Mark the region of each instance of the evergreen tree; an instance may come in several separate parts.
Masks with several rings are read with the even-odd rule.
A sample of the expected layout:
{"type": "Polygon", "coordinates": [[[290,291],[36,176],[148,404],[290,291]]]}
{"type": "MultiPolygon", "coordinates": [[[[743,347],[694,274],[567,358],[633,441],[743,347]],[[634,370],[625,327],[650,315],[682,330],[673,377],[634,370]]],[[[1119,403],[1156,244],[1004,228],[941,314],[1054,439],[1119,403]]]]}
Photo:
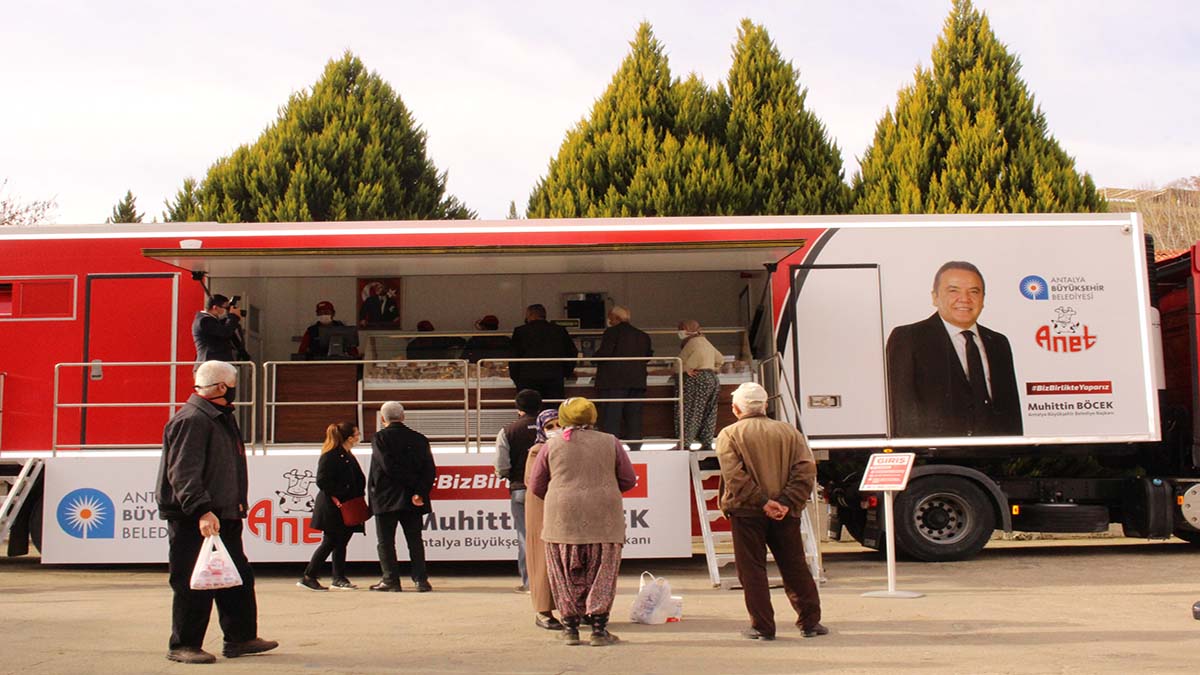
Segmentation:
{"type": "Polygon", "coordinates": [[[798,72],[789,61],[785,61],[764,28],[745,18],[740,25],[728,80],[729,112],[725,134],[737,179],[744,187],[745,201],[739,205],[737,213],[763,215],[821,213],[844,213],[850,206],[850,192],[843,180],[842,155],[816,116],[804,107],[807,92],[799,84],[798,72]]]}
{"type": "Polygon", "coordinates": [[[510,203],[507,216],[506,217],[507,220],[514,220],[522,218],[518,213],[515,203],[515,201],[510,201],[510,203]]]}
{"type": "Polygon", "coordinates": [[[202,220],[199,194],[197,181],[193,177],[189,177],[184,180],[182,187],[178,190],[174,201],[164,200],[165,211],[161,214],[164,222],[194,222],[202,220]]]}
{"type": "Polygon", "coordinates": [[[799,87],[797,71],[779,53],[763,29],[745,20],[740,28],[728,85],[711,88],[694,74],[682,81],[672,78],[664,51],[647,24],[641,24],[630,51],[604,94],[595,102],[590,116],[572,129],[529,200],[529,217],[660,216],[742,214],[841,213],[849,207],[849,190],[842,180],[842,159],[836,146],[829,141],[823,125],[804,106],[805,92],[799,87]]]}
{"type": "Polygon", "coordinates": [[[687,215],[726,212],[733,171],[722,148],[700,133],[712,120],[705,116],[712,104],[702,82],[693,77],[682,89],[672,79],[667,58],[648,23],[641,23],[630,51],[602,96],[596,101],[589,116],[568,133],[546,176],[540,180],[530,197],[527,212],[531,218],[663,215],[687,215]],[[681,109],[688,124],[676,129],[681,109]]]}
{"type": "MultiPolygon", "coordinates": [[[[232,222],[325,221],[471,218],[475,215],[453,196],[446,195],[446,172],[439,172],[426,154],[426,135],[396,93],[378,74],[369,72],[358,58],[347,52],[340,60],[331,61],[310,91],[296,92],[254,144],[240,147],[213,165],[199,189],[194,191],[199,203],[199,219],[232,222]]],[[[186,184],[165,216],[172,220],[194,218],[186,184]]]]}
{"type": "Polygon", "coordinates": [[[136,200],[129,189],[126,194],[113,208],[110,217],[106,219],[106,223],[139,223],[143,222],[144,213],[138,213],[136,209],[136,200]]]}
{"type": "Polygon", "coordinates": [[[1105,208],[1089,175],[1076,173],[1074,162],[1049,133],[1044,115],[1019,76],[1020,62],[995,38],[986,15],[976,10],[969,0],[956,0],[932,54],[932,69],[917,68],[914,83],[900,91],[894,112],[889,110],[877,125],[874,141],[864,154],[854,181],[856,213],[976,213],[1097,211],[1105,208]]]}

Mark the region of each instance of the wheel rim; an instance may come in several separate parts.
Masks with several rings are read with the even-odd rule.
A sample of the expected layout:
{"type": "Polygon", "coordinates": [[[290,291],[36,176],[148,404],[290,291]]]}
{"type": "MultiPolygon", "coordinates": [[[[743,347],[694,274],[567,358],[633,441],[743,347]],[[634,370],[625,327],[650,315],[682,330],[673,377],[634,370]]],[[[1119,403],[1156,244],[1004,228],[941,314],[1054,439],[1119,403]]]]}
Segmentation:
{"type": "Polygon", "coordinates": [[[953,493],[940,492],[924,496],[913,508],[913,525],[920,536],[929,541],[944,545],[959,542],[969,534],[973,525],[971,508],[963,498],[953,493]]]}

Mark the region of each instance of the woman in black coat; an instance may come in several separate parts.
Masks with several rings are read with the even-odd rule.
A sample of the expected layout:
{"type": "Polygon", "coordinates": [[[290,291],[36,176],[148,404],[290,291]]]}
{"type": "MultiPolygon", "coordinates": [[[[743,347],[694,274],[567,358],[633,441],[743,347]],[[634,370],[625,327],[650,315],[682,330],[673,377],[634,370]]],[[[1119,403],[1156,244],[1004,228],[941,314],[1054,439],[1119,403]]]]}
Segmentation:
{"type": "Polygon", "coordinates": [[[344,422],[329,425],[317,469],[316,481],[319,491],[315,501],[311,527],[324,533],[323,538],[305,570],[304,575],[297,585],[315,591],[327,590],[317,579],[318,571],[332,552],[332,587],[343,591],[358,588],[345,577],[345,569],[347,545],[354,532],[364,533],[364,525],[346,526],[338,505],[364,496],[366,483],[364,473],[351,450],[361,437],[355,424],[344,422]]]}

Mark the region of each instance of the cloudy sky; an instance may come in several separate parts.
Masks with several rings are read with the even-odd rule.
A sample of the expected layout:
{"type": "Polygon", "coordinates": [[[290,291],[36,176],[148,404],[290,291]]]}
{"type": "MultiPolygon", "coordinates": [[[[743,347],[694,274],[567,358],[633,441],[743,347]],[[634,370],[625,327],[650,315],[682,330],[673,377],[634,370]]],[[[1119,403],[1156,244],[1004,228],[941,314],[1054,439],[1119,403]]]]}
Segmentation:
{"type": "MultiPolygon", "coordinates": [[[[739,21],[746,16],[765,27],[784,56],[798,67],[808,102],[843,152],[849,181],[880,117],[919,65],[926,65],[951,3],[947,0],[722,2],[706,0],[647,2],[462,1],[453,3],[383,2],[212,2],[203,3],[50,1],[9,4],[0,23],[0,177],[9,179],[5,197],[57,200],[56,223],[101,223],[126,190],[132,190],[149,221],[188,176],[202,178],[210,163],[258,137],[293,91],[307,88],[319,77],[327,61],[349,49],[392,85],[428,133],[428,150],[438,168],[449,170],[449,189],[484,218],[503,218],[512,199],[521,210],[569,127],[585,116],[624,58],[640,21],[649,21],[668,54],[674,76],[697,72],[711,85],[726,78],[739,21]]],[[[975,0],[988,13],[997,36],[1022,59],[1022,74],[1065,150],[1104,187],[1148,187],[1200,172],[1200,3],[1193,0],[975,0]]]]}

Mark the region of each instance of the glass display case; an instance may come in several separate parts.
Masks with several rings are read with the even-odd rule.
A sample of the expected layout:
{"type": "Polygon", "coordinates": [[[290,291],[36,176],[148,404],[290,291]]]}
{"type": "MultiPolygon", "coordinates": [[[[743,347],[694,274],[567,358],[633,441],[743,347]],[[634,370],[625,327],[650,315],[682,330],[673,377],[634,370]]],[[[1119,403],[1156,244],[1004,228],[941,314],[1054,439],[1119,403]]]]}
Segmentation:
{"type": "MultiPolygon", "coordinates": [[[[508,334],[493,332],[421,332],[363,331],[360,338],[365,361],[363,379],[364,389],[423,388],[446,388],[461,387],[464,373],[460,360],[470,360],[466,374],[473,384],[477,377],[484,388],[511,387],[507,364],[502,357],[512,354],[508,349],[508,334]]],[[[757,364],[751,358],[746,328],[705,328],[703,335],[726,357],[720,372],[721,384],[735,384],[753,380],[757,364]]],[[[655,356],[667,359],[678,355],[681,345],[675,329],[647,329],[655,356]]],[[[584,358],[591,356],[599,346],[603,330],[567,329],[584,358]]],[[[648,386],[671,384],[675,370],[674,361],[650,361],[648,368],[648,386]]],[[[567,381],[567,385],[590,386],[595,374],[595,365],[585,361],[576,366],[574,378],[567,381]]]]}

